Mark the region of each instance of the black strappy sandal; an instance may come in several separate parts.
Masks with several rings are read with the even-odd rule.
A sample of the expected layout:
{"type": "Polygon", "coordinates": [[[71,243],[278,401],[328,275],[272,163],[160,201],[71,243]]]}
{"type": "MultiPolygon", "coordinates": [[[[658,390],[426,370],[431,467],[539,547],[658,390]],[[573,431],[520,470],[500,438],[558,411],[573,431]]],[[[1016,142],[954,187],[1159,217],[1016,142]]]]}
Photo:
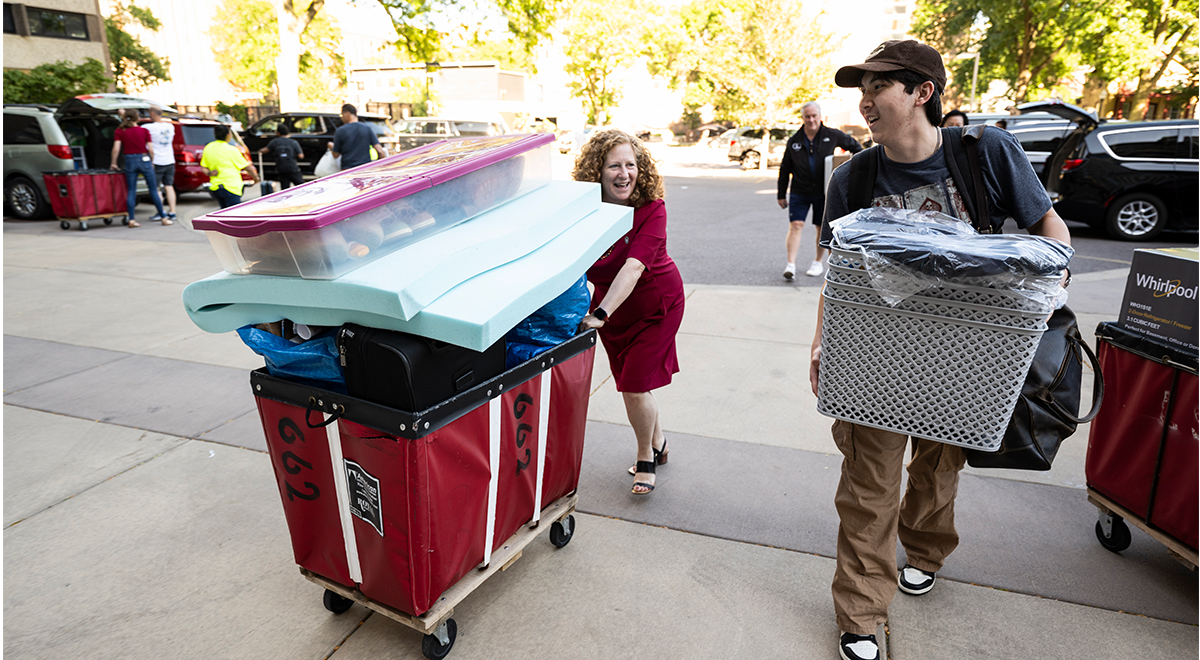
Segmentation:
{"type": "MultiPolygon", "coordinates": [[[[632,495],[646,495],[654,490],[656,485],[642,482],[635,482],[631,491],[632,495]],[[644,491],[637,491],[638,486],[648,489],[644,491]]],[[[636,471],[639,472],[654,474],[656,466],[655,461],[637,461],[635,467],[636,471]]]]}
{"type": "MultiPolygon", "coordinates": [[[[654,455],[654,462],[658,465],[663,465],[667,464],[669,448],[666,439],[664,438],[663,446],[661,450],[651,447],[654,455]]],[[[628,470],[631,475],[636,475],[637,472],[642,471],[635,465],[628,470]]]]}

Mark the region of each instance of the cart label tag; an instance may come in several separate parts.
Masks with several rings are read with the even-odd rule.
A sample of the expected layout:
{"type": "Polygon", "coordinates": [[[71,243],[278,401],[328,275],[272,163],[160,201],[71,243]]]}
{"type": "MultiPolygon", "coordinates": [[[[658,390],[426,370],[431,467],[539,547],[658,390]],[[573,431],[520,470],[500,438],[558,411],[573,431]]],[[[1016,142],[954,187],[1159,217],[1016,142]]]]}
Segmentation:
{"type": "Polygon", "coordinates": [[[358,464],[352,461],[343,459],[347,480],[349,507],[352,514],[375,528],[381,537],[383,536],[380,485],[380,481],[368,473],[358,464]]]}

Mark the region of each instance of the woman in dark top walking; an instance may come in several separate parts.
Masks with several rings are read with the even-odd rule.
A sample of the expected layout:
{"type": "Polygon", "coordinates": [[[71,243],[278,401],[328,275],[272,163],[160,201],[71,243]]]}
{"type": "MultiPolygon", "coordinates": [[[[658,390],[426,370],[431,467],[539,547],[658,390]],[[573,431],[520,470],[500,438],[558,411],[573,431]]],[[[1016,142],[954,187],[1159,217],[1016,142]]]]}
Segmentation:
{"type": "Polygon", "coordinates": [[[146,181],[151,199],[157,210],[151,221],[161,221],[167,219],[158,190],[152,162],[153,154],[150,131],[136,124],[140,116],[138,109],[126,108],[121,111],[122,122],[114,134],[111,169],[119,170],[118,155],[124,150],[124,169],[127,188],[127,202],[128,228],[140,227],[134,216],[137,199],[136,183],[140,173],[146,181]]]}
{"type": "Polygon", "coordinates": [[[684,291],[679,271],[666,251],[666,217],[663,181],[641,140],[617,129],[597,132],[583,148],[576,161],[573,176],[576,180],[600,183],[603,202],[634,207],[633,229],[616,242],[586,273],[595,288],[590,313],[580,322],[581,329],[597,328],[607,354],[617,389],[621,394],[638,443],[637,464],[630,470],[635,476],[632,494],[645,495],[655,488],[655,467],[667,463],[667,445],[661,428],[658,407],[652,391],[670,383],[673,375],[679,371],[675,340],[684,313],[684,291]]]}

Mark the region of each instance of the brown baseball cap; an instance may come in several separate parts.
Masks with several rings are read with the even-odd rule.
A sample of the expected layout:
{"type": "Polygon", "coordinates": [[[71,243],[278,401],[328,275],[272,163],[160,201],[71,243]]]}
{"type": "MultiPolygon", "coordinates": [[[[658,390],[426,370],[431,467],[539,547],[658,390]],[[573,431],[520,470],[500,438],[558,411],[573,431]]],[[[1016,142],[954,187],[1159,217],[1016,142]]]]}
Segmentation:
{"type": "Polygon", "coordinates": [[[937,85],[940,92],[945,90],[946,80],[946,72],[941,56],[934,48],[915,40],[888,40],[876,47],[863,63],[841,67],[835,75],[835,83],[840,87],[852,88],[859,87],[864,71],[876,72],[894,71],[906,69],[929,79],[937,85]]]}

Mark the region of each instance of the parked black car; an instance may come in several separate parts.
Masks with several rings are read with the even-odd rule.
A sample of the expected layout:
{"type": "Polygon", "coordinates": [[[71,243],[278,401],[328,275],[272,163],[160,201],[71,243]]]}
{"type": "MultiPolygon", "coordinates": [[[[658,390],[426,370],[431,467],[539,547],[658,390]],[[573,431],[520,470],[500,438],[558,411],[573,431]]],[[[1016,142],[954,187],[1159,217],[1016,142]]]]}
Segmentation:
{"type": "MultiPolygon", "coordinates": [[[[286,123],[290,131],[289,137],[297,141],[301,146],[304,158],[298,161],[302,174],[312,175],[318,162],[327,150],[328,143],[333,140],[335,130],[343,124],[339,113],[293,112],[268,116],[252,125],[240,135],[257,163],[258,151],[275,137],[278,126],[282,123],[286,123]]],[[[387,116],[370,113],[359,113],[359,120],[374,130],[381,144],[392,153],[396,153],[396,135],[387,116]]],[[[271,178],[275,172],[273,159],[266,153],[263,157],[264,177],[271,178]]]]}
{"type": "Polygon", "coordinates": [[[1045,166],[1064,138],[1078,127],[1075,123],[1064,120],[1059,120],[1052,122],[1025,123],[1008,129],[1019,141],[1034,170],[1043,184],[1047,181],[1047,172],[1045,166]]]}
{"type": "Polygon", "coordinates": [[[1036,107],[1075,122],[1075,127],[1058,145],[1046,166],[1048,191],[1061,217],[1106,230],[1112,237],[1123,240],[1151,240],[1165,229],[1195,231],[1198,225],[1198,146],[1200,123],[1194,120],[1101,123],[1092,114],[1072,105],[1054,102],[1021,105],[1021,110],[1036,107]]]}

